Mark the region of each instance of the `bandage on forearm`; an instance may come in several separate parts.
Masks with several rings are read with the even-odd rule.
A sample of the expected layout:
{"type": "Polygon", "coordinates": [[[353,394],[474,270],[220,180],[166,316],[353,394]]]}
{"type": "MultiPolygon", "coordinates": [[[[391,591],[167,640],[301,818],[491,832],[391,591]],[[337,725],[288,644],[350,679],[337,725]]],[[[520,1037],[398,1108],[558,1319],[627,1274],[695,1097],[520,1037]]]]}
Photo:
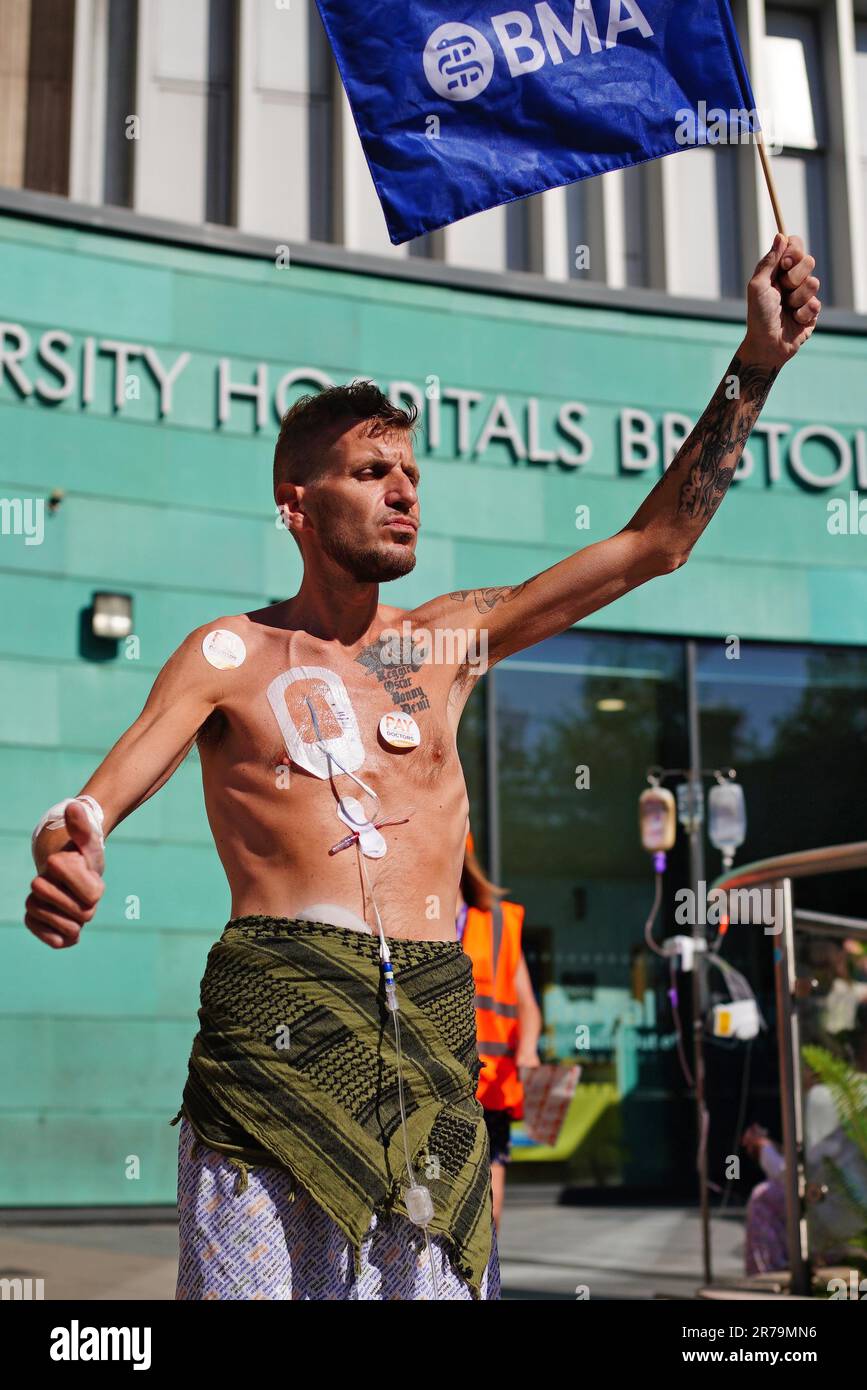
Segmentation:
{"type": "Polygon", "coordinates": [[[42,816],[32,832],[31,841],[31,849],[35,860],[35,848],[38,837],[43,829],[57,829],[65,826],[65,809],[73,800],[81,803],[95,832],[99,838],[100,846],[104,849],[104,837],[103,832],[104,812],[98,801],[87,793],[78,796],[66,798],[50,807],[42,816]]]}

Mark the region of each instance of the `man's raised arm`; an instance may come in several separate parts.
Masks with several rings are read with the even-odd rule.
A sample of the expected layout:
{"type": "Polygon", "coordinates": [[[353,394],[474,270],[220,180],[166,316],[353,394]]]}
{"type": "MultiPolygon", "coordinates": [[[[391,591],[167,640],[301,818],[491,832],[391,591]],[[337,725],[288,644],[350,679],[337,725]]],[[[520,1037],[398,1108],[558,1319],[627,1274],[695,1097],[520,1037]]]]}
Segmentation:
{"type": "Polygon", "coordinates": [[[115,744],[77,796],[91,796],[105,814],[99,834],[80,800],[72,800],[63,813],[64,825],[43,828],[32,845],[37,871],[25,904],[24,924],[42,941],[56,948],[77,944],[82,926],[92,919],[103,890],[104,856],[102,842],[116,825],[151,796],[169,779],[191,747],[197,731],[221,698],[222,673],[206,661],[202,652],[202,639],[216,624],[204,625],[187,636],[162,668],[137,719],[115,744]]]}
{"type": "Polygon", "coordinates": [[[811,336],[822,305],[816,297],[820,282],[812,273],[815,265],[799,238],[777,235],[770,253],[758,264],[748,287],[746,334],[704,414],[665,473],[624,528],[614,536],[588,546],[520,585],[461,591],[436,601],[439,621],[461,615],[462,624],[487,632],[488,664],[557,634],[648,580],[673,571],[682,566],[728,490],[747,441],[779,371],[811,336]]]}

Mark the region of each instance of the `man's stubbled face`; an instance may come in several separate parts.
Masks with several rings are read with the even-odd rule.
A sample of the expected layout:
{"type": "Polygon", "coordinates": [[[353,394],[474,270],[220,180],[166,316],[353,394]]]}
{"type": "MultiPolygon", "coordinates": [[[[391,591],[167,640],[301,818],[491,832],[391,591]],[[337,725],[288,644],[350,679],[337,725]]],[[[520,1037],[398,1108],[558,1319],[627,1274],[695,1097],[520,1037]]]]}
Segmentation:
{"type": "Polygon", "coordinates": [[[393,430],[380,434],[370,434],[371,421],[362,421],[340,434],[329,447],[326,470],[305,490],[305,509],[321,551],[360,582],[380,583],[401,577],[415,568],[415,550],[420,516],[417,489],[419,474],[408,431],[393,430]]]}

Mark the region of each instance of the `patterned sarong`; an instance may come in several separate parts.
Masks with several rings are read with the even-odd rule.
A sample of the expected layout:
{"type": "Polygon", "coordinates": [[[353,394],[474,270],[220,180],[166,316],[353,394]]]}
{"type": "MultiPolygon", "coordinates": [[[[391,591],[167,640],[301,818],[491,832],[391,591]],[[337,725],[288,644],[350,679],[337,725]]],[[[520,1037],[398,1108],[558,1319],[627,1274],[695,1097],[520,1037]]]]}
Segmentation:
{"type": "MultiPolygon", "coordinates": [[[[179,1124],[178,1169],[179,1256],[176,1301],[289,1301],[470,1301],[473,1296],[468,1284],[452,1266],[444,1239],[433,1235],[429,1254],[422,1230],[394,1211],[388,1218],[374,1215],[362,1245],[360,1265],[355,1264],[352,1247],[336,1224],[288,1172],[277,1168],[251,1167],[245,1191],[237,1194],[237,1170],[226,1156],[208,1149],[198,1141],[185,1117],[179,1124]]],[[[481,1286],[481,1300],[498,1300],[501,1295],[496,1237],[492,1234],[491,1258],[481,1286]]]]}
{"type": "MultiPolygon", "coordinates": [[[[403,1198],[408,1182],[400,1119],[393,1017],[385,1008],[377,938],[327,924],[257,916],[233,919],[211,949],[201,987],[200,1028],[193,1044],[182,1107],[172,1124],[185,1115],[201,1143],[225,1156],[239,1169],[237,1192],[245,1191],[248,1167],[282,1168],[311,1196],[351,1243],[357,1273],[373,1217],[408,1216],[403,1198]]],[[[448,1246],[454,1267],[478,1298],[491,1255],[491,1202],[487,1131],[474,1091],[481,1066],[477,1055],[472,963],[458,942],[389,940],[399,1000],[405,1104],[413,1179],[428,1185],[435,1210],[429,1229],[448,1246]]]]}

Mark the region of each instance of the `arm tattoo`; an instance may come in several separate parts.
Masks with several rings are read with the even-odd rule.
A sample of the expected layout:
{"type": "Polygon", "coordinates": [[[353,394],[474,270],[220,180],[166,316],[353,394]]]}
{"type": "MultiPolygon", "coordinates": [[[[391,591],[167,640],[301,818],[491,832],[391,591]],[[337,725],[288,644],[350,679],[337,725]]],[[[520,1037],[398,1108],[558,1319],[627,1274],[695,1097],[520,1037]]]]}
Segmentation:
{"type": "Polygon", "coordinates": [[[490,612],[499,602],[508,603],[525,589],[529,581],[525,581],[517,585],[468,590],[468,589],[451,592],[448,597],[457,600],[465,600],[469,595],[473,597],[476,609],[481,615],[490,612]]]}
{"type": "MultiPolygon", "coordinates": [[[[698,424],[689,454],[692,459],[680,492],[678,512],[706,523],[711,518],[728,490],[744,448],[778,373],[777,370],[743,365],[740,357],[735,356],[724,379],[698,424]],[[731,399],[730,386],[733,377],[737,383],[737,394],[731,399]]],[[[686,461],[682,453],[672,464],[669,471],[678,470],[686,461]]]]}

